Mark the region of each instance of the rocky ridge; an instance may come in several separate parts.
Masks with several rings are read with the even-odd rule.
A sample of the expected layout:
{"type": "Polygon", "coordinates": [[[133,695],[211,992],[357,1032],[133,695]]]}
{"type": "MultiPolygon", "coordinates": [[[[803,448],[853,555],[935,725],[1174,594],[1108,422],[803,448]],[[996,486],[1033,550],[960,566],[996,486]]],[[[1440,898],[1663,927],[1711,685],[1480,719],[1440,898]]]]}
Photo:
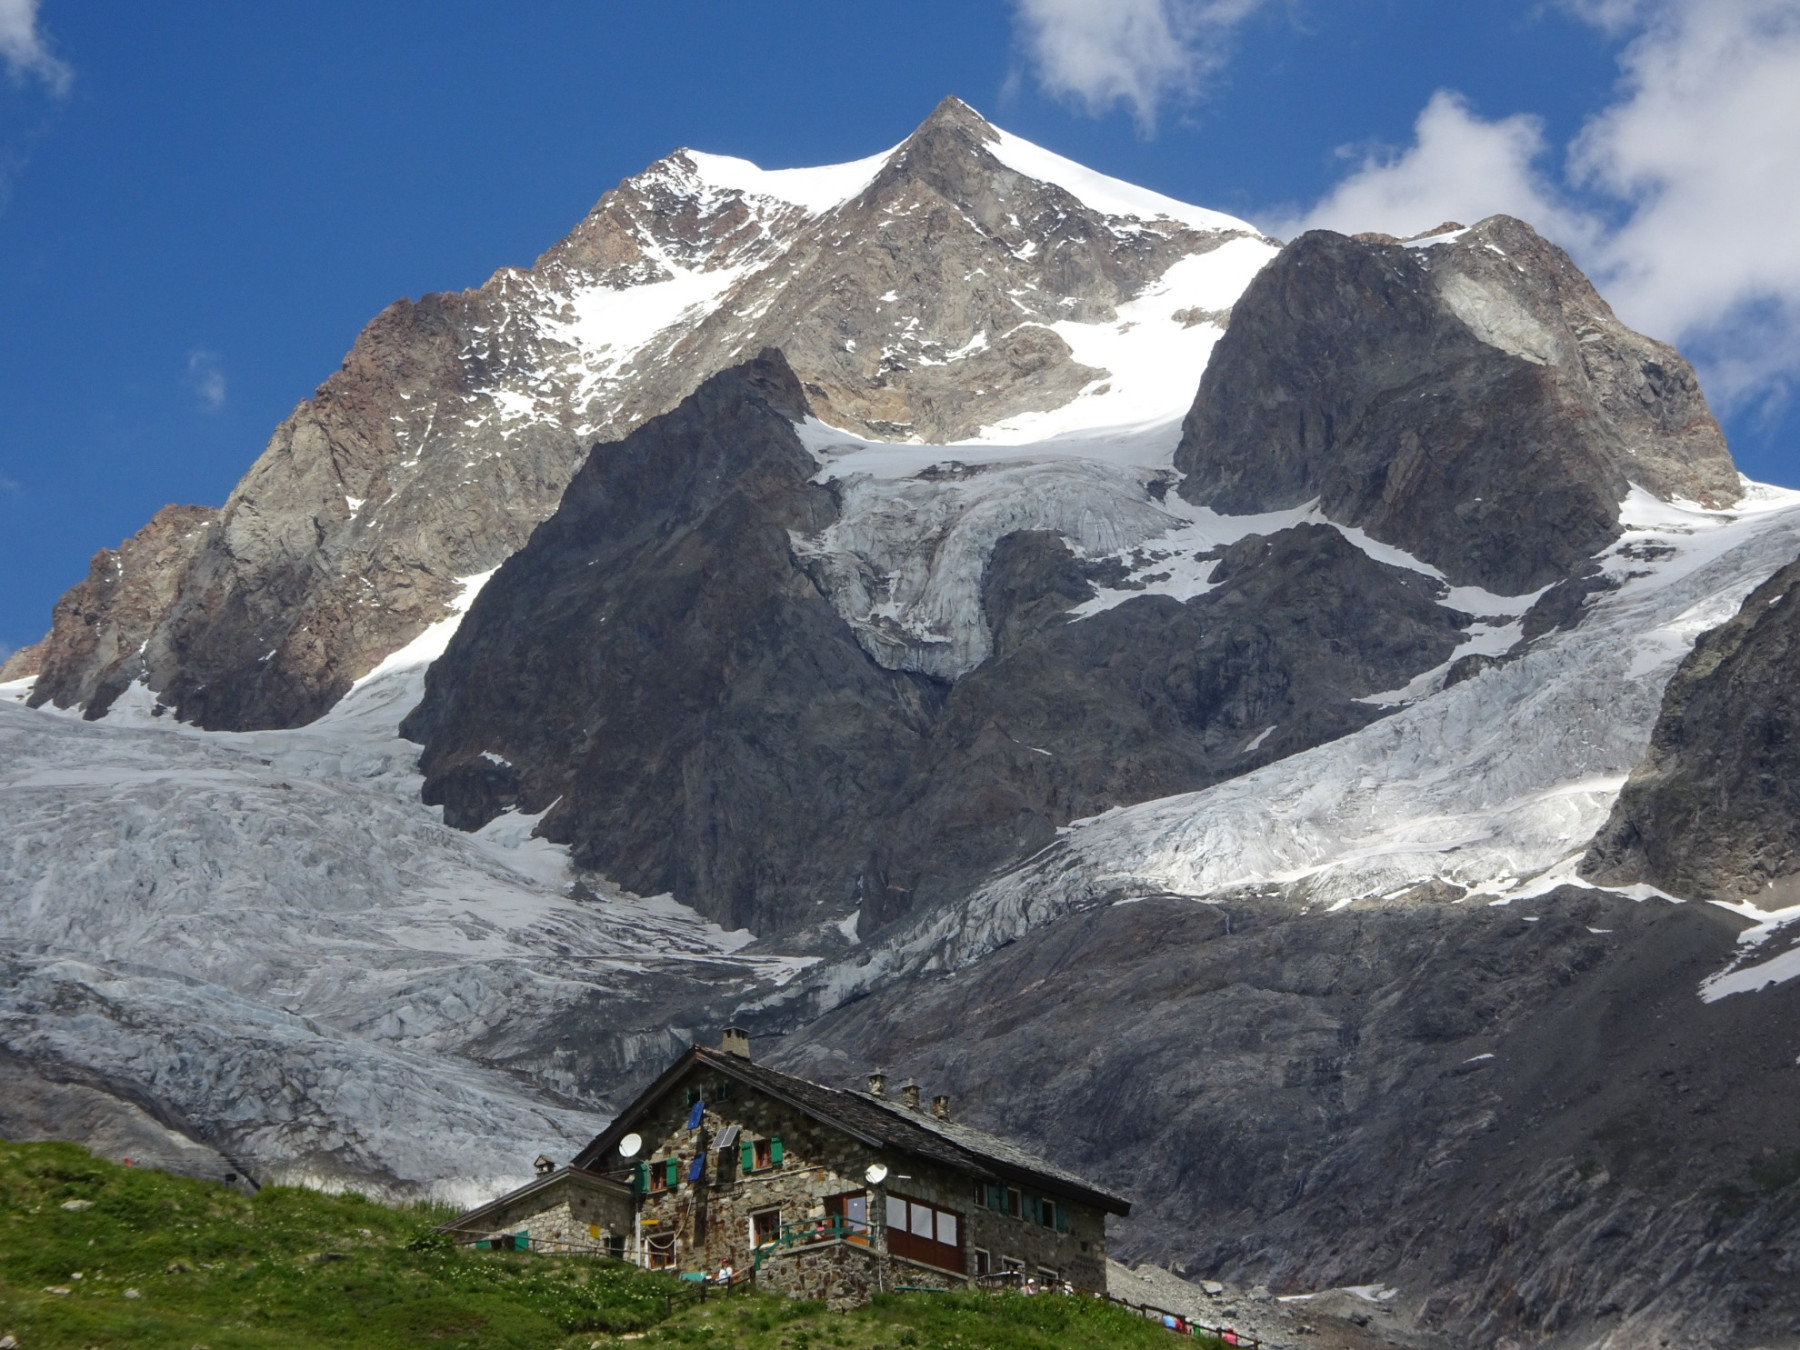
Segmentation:
{"type": "Polygon", "coordinates": [[[1316,499],[1327,519],[1357,527],[1442,569],[1451,580],[1514,595],[1554,584],[1618,537],[1619,504],[1632,484],[1658,496],[1722,509],[1739,500],[1739,479],[1690,366],[1673,349],[1626,329],[1562,251],[1513,218],[1496,216],[1465,230],[1430,235],[1408,245],[1314,231],[1293,242],[1247,289],[1205,375],[1176,456],[1185,498],[1230,514],[1274,510],[1316,499]]]}
{"type": "Polygon", "coordinates": [[[1780,569],[1746,598],[1736,616],[1701,638],[1668,683],[1646,757],[1634,770],[1583,862],[1583,874],[1603,885],[1651,884],[1673,895],[1711,900],[1751,901],[1763,910],[1783,910],[1796,902],[1794,874],[1800,871],[1800,758],[1795,748],[1800,719],[1793,676],[1800,622],[1790,598],[1800,584],[1800,561],[1780,569]]]}
{"type": "Polygon", "coordinates": [[[1096,594],[1074,553],[1049,532],[1011,532],[997,539],[976,622],[1001,636],[1002,650],[954,683],[884,666],[816,585],[807,544],[842,522],[835,492],[795,429],[809,414],[798,379],[777,353],[713,378],[675,411],[594,452],[553,516],[487,586],[427,679],[425,699],[402,728],[423,743],[427,802],[444,802],[450,822],[476,829],[510,809],[537,816],[543,837],[572,845],[575,862],[642,894],[665,891],[722,923],[767,935],[851,917],[867,935],[913,910],[956,898],[998,864],[1043,848],[1070,819],[1195,787],[1365,725],[1382,711],[1361,699],[1449,661],[1472,617],[1444,605],[1445,587],[1420,573],[1374,561],[1328,525],[1302,524],[1219,547],[1198,597],[1138,596],[1072,624],[1064,611],[1096,594]]]}
{"type": "MultiPolygon", "coordinates": [[[[1486,1347],[1782,1344],[1792,1339],[1796,1215],[1791,952],[1766,959],[1779,916],[1595,890],[1576,866],[1651,739],[1665,685],[1694,642],[1800,550],[1795,498],[1730,482],[1730,512],[1689,499],[1727,481],[1702,403],[1655,344],[1611,328],[1550,247],[1503,219],[1422,247],[1312,236],[1289,251],[1324,274],[1277,280],[1292,309],[1240,291],[1270,246],[1201,212],[1081,176],[948,105],[900,153],[788,176],[688,152],[634,181],[517,285],[521,306],[469,320],[483,300],[442,296],[395,316],[382,370],[477,369],[493,404],[445,402],[444,446],[568,468],[463,619],[428,630],[307,727],[215,736],[157,714],[155,683],[102,675],[149,617],[144,670],[168,634],[159,585],[96,585],[65,625],[71,689],[121,689],[98,725],[19,707],[32,683],[0,689],[0,859],[8,976],[0,985],[0,1066],[38,1112],[110,1140],[154,1124],[283,1178],[460,1195],[504,1185],[540,1148],[560,1154],[684,1040],[736,1019],[782,1040],[758,1052],[826,1081],[854,1081],[875,1061],[950,1088],[962,1113],[1120,1186],[1138,1202],[1115,1251],[1286,1293],[1390,1283],[1383,1338],[1486,1347]],[[881,285],[884,250],[823,226],[879,199],[857,226],[933,261],[930,286],[965,306],[987,258],[1018,288],[1072,259],[1071,298],[1048,289],[1025,329],[915,352],[881,285]],[[1175,472],[1178,433],[1223,418],[1243,380],[1245,426],[1281,429],[1285,401],[1332,415],[1329,456],[1274,438],[1279,494],[1240,499],[1230,445],[1189,435],[1175,472]],[[790,358],[731,346],[762,317],[711,305],[786,280],[812,276],[818,350],[790,358]],[[990,380],[956,382],[1001,346],[1016,410],[969,445],[940,446],[990,380]],[[1554,450],[1543,481],[1569,540],[1476,508],[1554,450]],[[1430,393],[1417,478],[1373,436],[1411,391],[1430,393]],[[866,376],[870,343],[817,324],[837,290],[889,348],[866,376]],[[545,406],[638,422],[589,452],[545,406]],[[1288,343],[1339,359],[1310,390],[1284,364],[1288,343]],[[1199,374],[1230,306],[1234,379],[1199,374]],[[1191,247],[1146,285],[1123,270],[1189,236],[1191,247]],[[556,276],[575,289],[553,319],[523,320],[556,276]],[[1411,383],[1393,384],[1363,334],[1391,343],[1411,383]],[[765,934],[724,931],[657,887],[765,934]],[[428,777],[394,729],[411,709],[428,777]],[[1013,245],[1007,200],[1039,194],[1013,245]],[[648,371],[681,351],[691,388],[648,371]],[[863,248],[873,281],[830,270],[863,248]]],[[[244,554],[180,563],[217,597],[178,621],[207,661],[206,625],[337,593],[306,529],[227,504],[244,554]],[[235,567],[292,569],[239,595],[235,567]]],[[[456,595],[490,539],[473,495],[512,470],[425,455],[446,488],[467,556],[413,577],[415,615],[369,622],[366,661],[456,595]]],[[[340,678],[256,641],[277,673],[225,680],[212,706],[233,718],[294,717],[340,678]]],[[[257,484],[270,503],[301,481],[360,521],[378,518],[302,420],[257,484]]],[[[301,410],[349,437],[379,423],[333,396],[301,410]]],[[[389,560],[422,557],[406,539],[365,523],[389,560]]],[[[1756,655],[1734,697],[1776,678],[1756,655]]]]}
{"type": "MultiPolygon", "coordinates": [[[[1078,359],[1069,336],[1114,325],[1117,307],[1171,272],[1237,242],[1261,261],[1269,249],[1246,224],[1103,179],[996,130],[952,98],[889,154],[835,169],[765,173],[743,162],[681,150],[605,195],[573,233],[527,269],[505,268],[479,289],[396,302],[369,324],[337,371],[277,429],[266,450],[188,551],[158,560],[152,606],[113,622],[82,601],[61,615],[44,652],[38,699],[100,715],[123,687],[140,680],[182,720],[213,729],[296,726],[320,716],[362,675],[446,613],[462,578],[492,570],[548,518],[593,441],[616,437],[676,404],[709,375],[771,344],[783,347],[822,416],[875,434],[947,441],[1105,389],[1111,372],[1078,359]],[[1107,215],[1052,179],[1093,188],[1120,213],[1107,215]]],[[[1218,329],[1205,323],[1185,345],[1202,351],[1218,329]]],[[[1236,289],[1195,292],[1228,306],[1236,289]]]]}

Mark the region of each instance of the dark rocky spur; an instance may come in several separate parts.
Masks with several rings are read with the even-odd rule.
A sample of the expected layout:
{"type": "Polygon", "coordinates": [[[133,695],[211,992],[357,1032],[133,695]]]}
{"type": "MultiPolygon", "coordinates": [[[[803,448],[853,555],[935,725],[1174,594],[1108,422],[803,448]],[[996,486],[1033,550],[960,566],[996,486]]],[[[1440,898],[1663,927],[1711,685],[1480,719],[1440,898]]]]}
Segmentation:
{"type": "Polygon", "coordinates": [[[1442,569],[1450,581],[1518,595],[1559,581],[1618,537],[1620,503],[1633,483],[1658,496],[1727,507],[1740,496],[1739,478],[1690,365],[1672,349],[1626,328],[1562,251],[1513,218],[1496,215],[1461,233],[1425,238],[1412,246],[1315,230],[1294,241],[1248,286],[1205,372],[1176,457],[1186,499],[1230,514],[1278,510],[1317,500],[1328,519],[1359,528],[1442,569]]]}

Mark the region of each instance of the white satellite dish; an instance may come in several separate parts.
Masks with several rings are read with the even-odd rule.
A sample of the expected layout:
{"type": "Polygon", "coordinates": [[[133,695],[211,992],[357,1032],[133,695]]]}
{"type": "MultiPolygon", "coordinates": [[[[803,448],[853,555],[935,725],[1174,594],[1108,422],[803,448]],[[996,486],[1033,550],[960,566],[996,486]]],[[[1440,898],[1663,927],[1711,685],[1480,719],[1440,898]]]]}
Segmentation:
{"type": "Polygon", "coordinates": [[[633,1158],[640,1152],[643,1146],[642,1137],[636,1133],[629,1133],[619,1141],[618,1148],[619,1155],[625,1159],[633,1158]]]}
{"type": "Polygon", "coordinates": [[[873,1163],[865,1170],[865,1179],[871,1185],[879,1185],[889,1176],[889,1170],[885,1165],[878,1163],[873,1163]]]}

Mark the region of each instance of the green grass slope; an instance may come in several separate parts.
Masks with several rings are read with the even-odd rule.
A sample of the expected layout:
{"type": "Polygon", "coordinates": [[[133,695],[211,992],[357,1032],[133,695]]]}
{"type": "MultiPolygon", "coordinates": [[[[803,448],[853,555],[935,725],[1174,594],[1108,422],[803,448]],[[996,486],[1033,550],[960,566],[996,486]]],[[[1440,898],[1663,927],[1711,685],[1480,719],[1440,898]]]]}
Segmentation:
{"type": "Polygon", "coordinates": [[[76,1145],[0,1143],[0,1336],[12,1335],[21,1350],[132,1346],[133,1350],[235,1350],[386,1347],[576,1350],[596,1346],[704,1346],[767,1350],[911,1347],[969,1350],[1106,1350],[1191,1344],[1099,1300],[1052,1296],[899,1294],[845,1316],[747,1289],[700,1300],[691,1286],[623,1264],[586,1258],[455,1250],[432,1230],[448,1213],[424,1208],[393,1209],[359,1197],[272,1186],[249,1198],[219,1186],[97,1160],[76,1145]]]}

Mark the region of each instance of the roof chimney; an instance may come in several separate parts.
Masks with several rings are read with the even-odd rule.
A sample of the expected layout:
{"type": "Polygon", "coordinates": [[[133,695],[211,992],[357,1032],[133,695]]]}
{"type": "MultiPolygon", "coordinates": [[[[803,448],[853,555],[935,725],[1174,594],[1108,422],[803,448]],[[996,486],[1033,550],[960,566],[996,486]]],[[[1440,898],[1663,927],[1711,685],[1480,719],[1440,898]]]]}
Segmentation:
{"type": "Polygon", "coordinates": [[[723,1028],[719,1049],[724,1053],[735,1055],[748,1061],[751,1057],[749,1034],[745,1029],[734,1027],[723,1028]]]}
{"type": "Polygon", "coordinates": [[[538,1176],[545,1176],[552,1173],[557,1169],[554,1161],[546,1155],[539,1154],[534,1162],[534,1170],[538,1176]]]}
{"type": "Polygon", "coordinates": [[[939,1094],[933,1097],[932,1106],[932,1114],[938,1119],[948,1121],[950,1117],[950,1100],[947,1094],[939,1094]]]}
{"type": "Polygon", "coordinates": [[[921,1110],[920,1088],[916,1081],[909,1080],[901,1089],[901,1096],[903,1104],[910,1109],[916,1111],[921,1110]]]}
{"type": "Polygon", "coordinates": [[[885,1097],[886,1074],[879,1069],[868,1074],[868,1089],[869,1095],[879,1098],[885,1097]]]}

